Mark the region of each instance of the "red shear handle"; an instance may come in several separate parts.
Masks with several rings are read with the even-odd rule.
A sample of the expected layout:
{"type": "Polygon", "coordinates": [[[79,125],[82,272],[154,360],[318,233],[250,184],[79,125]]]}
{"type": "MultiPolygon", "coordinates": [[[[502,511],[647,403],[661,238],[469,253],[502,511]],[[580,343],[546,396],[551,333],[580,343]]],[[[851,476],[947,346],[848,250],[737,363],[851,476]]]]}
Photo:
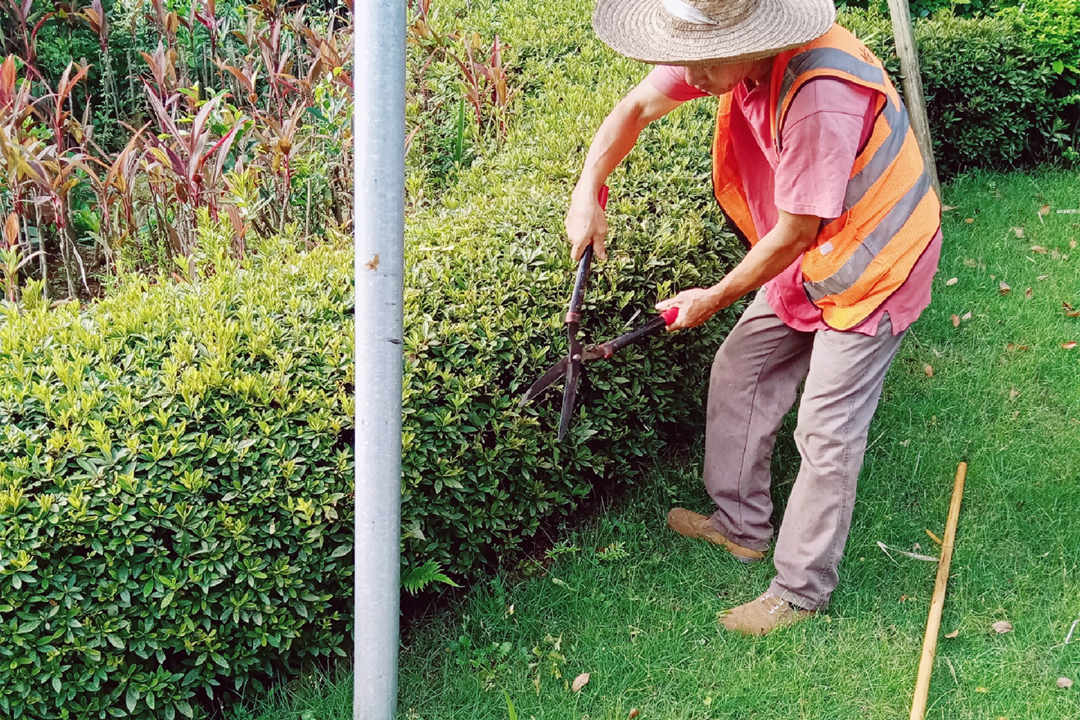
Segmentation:
{"type": "Polygon", "coordinates": [[[609,193],[609,189],[606,184],[601,186],[598,196],[598,201],[601,209],[606,210],[606,206],[608,199],[609,193]]]}
{"type": "Polygon", "coordinates": [[[630,332],[620,336],[600,346],[602,356],[609,359],[614,353],[628,345],[633,344],[652,336],[658,334],[675,320],[678,314],[678,307],[673,307],[661,314],[654,317],[649,323],[630,332]]]}

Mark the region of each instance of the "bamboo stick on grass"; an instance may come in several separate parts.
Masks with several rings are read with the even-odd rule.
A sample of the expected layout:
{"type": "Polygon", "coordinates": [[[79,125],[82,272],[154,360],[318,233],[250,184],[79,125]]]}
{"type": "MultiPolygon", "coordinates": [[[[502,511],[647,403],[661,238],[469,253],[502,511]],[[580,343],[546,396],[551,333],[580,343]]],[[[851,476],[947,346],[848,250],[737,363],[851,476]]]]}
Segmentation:
{"type": "Polygon", "coordinates": [[[953,548],[967,467],[966,462],[960,462],[957,469],[942,547],[937,575],[929,612],[913,701],[909,720],[923,720],[928,696],[930,680],[934,660],[953,548]]]}

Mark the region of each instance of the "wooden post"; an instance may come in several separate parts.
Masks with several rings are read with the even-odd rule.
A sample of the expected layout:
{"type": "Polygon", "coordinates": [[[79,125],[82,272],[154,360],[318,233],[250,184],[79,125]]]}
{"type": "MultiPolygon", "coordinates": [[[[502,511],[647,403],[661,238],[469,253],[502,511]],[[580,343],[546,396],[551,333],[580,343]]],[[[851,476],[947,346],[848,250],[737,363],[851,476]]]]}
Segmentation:
{"type": "Polygon", "coordinates": [[[901,62],[905,100],[913,130],[923,155],[926,166],[935,190],[941,199],[941,193],[923,96],[923,91],[909,5],[906,0],[888,0],[893,27],[896,49],[901,62]]]}
{"type": "Polygon", "coordinates": [[[931,674],[933,665],[945,594],[967,467],[964,461],[958,465],[953,489],[935,584],[930,607],[911,711],[909,720],[924,720],[931,674]]]}

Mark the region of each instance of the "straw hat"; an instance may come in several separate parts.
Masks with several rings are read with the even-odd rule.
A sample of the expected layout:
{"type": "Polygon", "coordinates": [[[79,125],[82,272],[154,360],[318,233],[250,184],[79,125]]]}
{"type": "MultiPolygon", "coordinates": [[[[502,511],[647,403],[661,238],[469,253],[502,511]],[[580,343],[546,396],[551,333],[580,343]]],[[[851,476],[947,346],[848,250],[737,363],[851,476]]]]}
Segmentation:
{"type": "Polygon", "coordinates": [[[773,55],[784,50],[802,45],[824,34],[834,23],[836,12],[832,0],[597,0],[593,18],[593,27],[599,38],[622,55],[647,63],[681,65],[750,60],[773,55]]]}

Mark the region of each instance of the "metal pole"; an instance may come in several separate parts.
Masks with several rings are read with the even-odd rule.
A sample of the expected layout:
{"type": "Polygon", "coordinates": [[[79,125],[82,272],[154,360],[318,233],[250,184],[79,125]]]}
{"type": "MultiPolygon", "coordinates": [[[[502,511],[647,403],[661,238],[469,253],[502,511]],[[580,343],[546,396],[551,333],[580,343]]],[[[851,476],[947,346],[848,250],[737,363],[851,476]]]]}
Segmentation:
{"type": "Polygon", "coordinates": [[[354,138],[355,409],[355,540],[354,675],[353,720],[393,720],[396,704],[399,619],[399,529],[400,519],[403,251],[404,217],[404,167],[405,3],[400,0],[362,0],[354,5],[354,138]]]}

